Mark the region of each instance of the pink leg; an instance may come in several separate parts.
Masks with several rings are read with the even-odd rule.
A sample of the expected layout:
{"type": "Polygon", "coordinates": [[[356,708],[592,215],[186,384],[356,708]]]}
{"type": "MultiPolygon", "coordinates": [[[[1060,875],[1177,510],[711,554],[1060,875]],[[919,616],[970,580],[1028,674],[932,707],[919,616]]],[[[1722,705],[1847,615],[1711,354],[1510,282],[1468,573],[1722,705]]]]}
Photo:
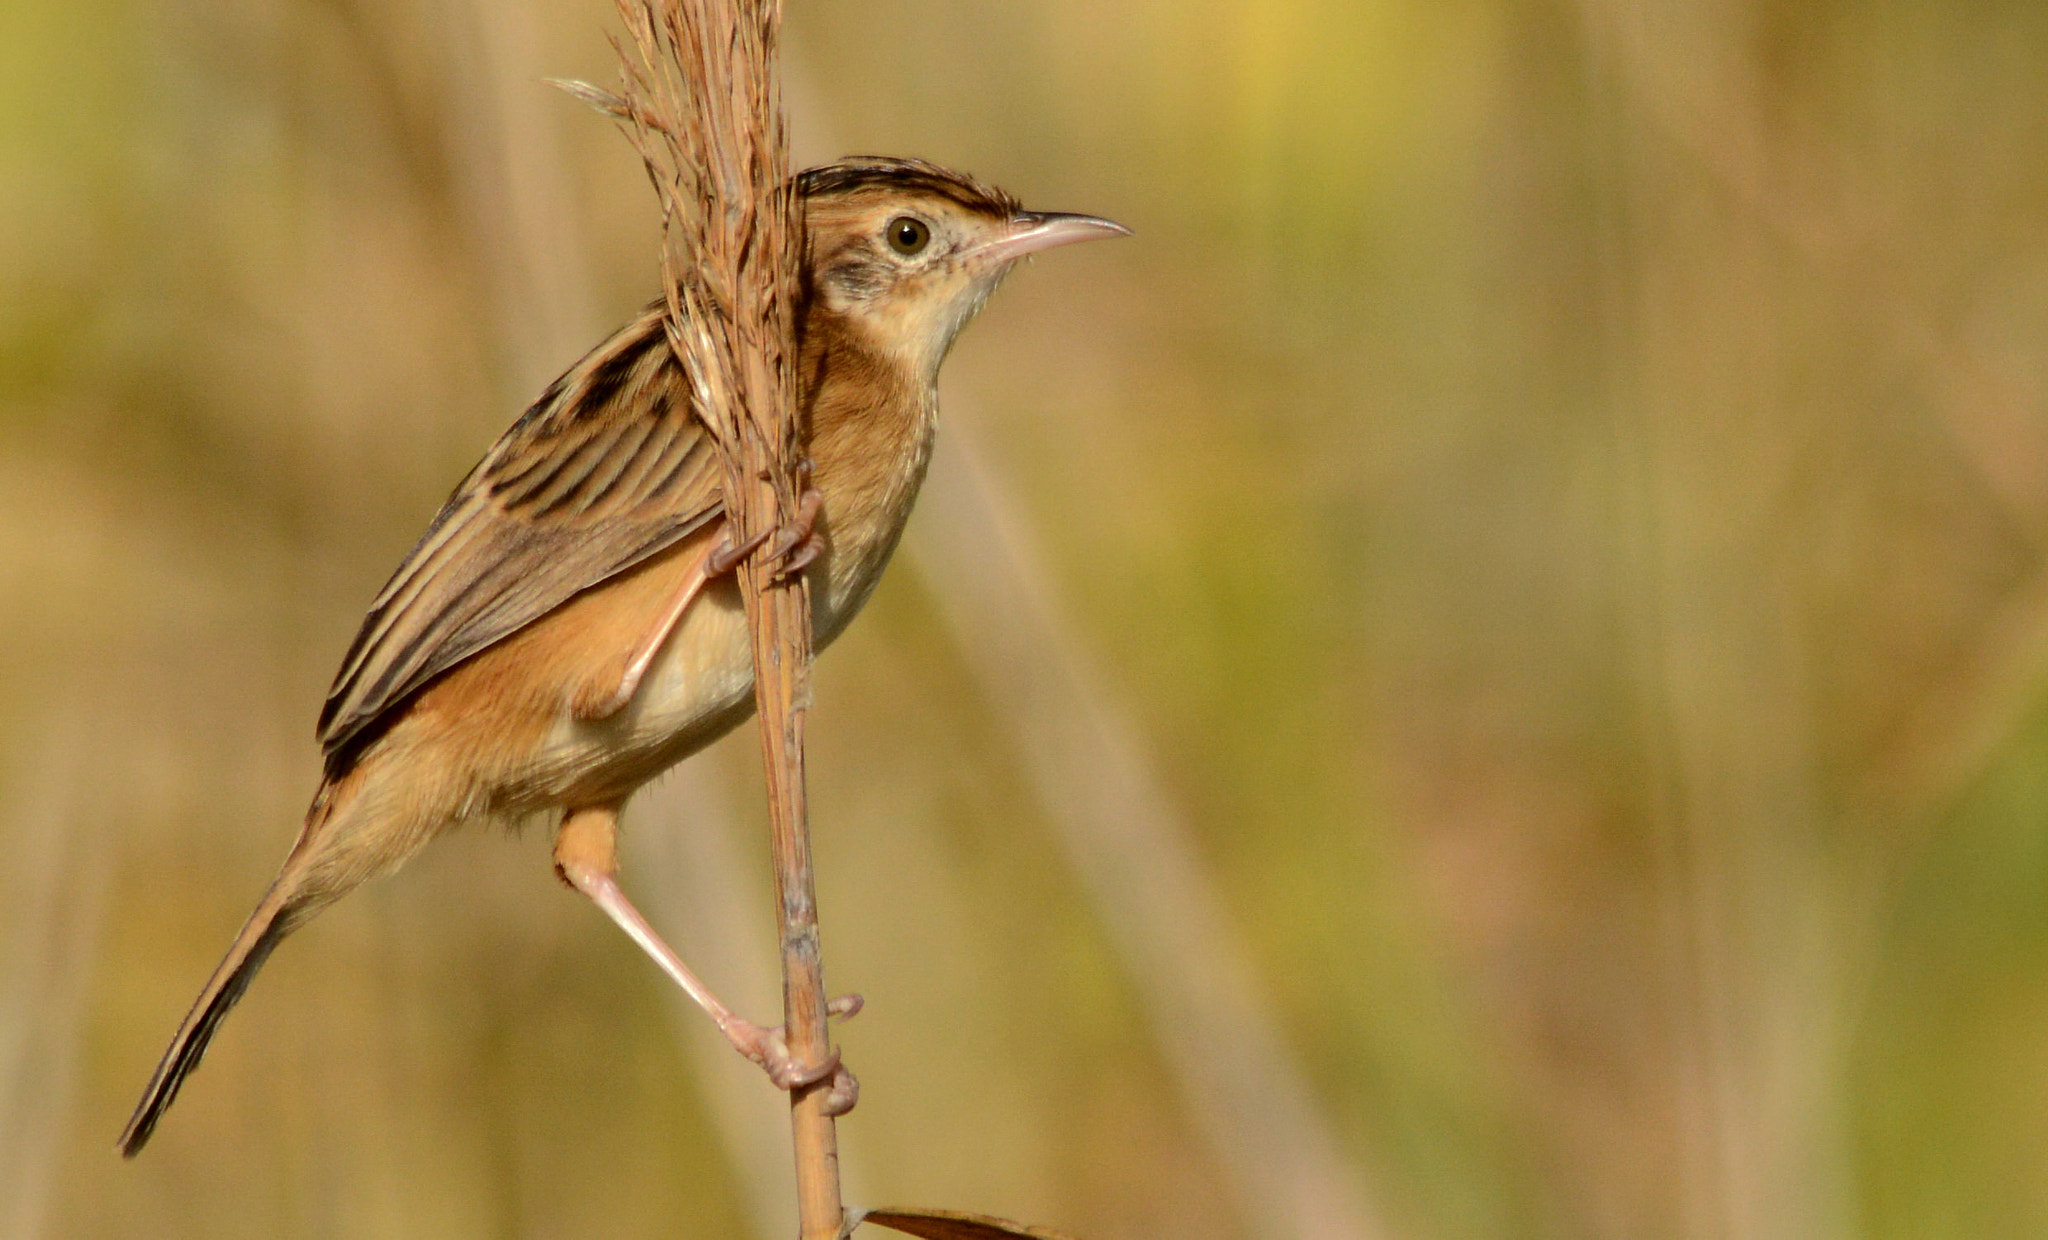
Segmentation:
{"type": "MultiPolygon", "coordinates": [[[[555,845],[556,869],[566,882],[590,898],[654,960],[710,1017],[737,1051],[764,1069],[776,1087],[794,1091],[830,1078],[829,1113],[840,1114],[851,1109],[858,1096],[858,1083],[840,1063],[836,1047],[824,1064],[802,1065],[792,1060],[782,1026],[764,1027],[737,1015],[704,984],[662,940],[629,901],[616,881],[615,837],[617,808],[599,807],[572,811],[565,817],[555,845]]],[[[863,1002],[857,994],[832,999],[827,1014],[847,1018],[857,1013],[863,1002]]]]}

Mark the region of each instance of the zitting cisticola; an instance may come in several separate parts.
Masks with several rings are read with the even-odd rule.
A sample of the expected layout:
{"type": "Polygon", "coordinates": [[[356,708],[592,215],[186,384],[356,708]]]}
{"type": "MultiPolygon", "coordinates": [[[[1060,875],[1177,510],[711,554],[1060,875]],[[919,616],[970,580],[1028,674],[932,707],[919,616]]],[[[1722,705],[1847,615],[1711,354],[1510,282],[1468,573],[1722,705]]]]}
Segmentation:
{"type": "MultiPolygon", "coordinates": [[[[747,550],[728,539],[721,504],[721,467],[666,338],[658,304],[588,354],[541,395],[462,482],[373,605],[336,678],[319,721],[325,776],[284,866],[185,1018],[120,1140],[131,1157],[144,1145],[223,1018],[276,944],[311,915],[369,878],[392,870],[444,831],[466,821],[560,812],[556,866],[621,925],[708,1010],[734,1045],[788,1089],[837,1069],[794,1066],[777,1032],[737,1018],[701,985],[633,910],[614,881],[613,834],[619,807],[639,786],[743,721],[753,710],[750,633],[729,568],[747,550]]],[[[856,159],[803,172],[800,183],[805,245],[798,393],[809,424],[813,525],[790,558],[809,567],[817,644],[833,639],[869,596],[901,533],[928,462],[936,418],[936,373],[955,337],[1017,260],[1035,251],[1127,231],[1097,217],[1025,212],[1005,193],[919,161],[856,159]]]]}

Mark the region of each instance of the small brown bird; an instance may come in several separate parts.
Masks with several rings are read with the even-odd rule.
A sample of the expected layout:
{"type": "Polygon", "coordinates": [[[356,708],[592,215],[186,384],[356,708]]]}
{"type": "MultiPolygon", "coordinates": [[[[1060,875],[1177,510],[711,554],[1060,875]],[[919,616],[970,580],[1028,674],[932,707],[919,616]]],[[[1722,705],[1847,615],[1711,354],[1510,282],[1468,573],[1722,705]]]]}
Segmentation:
{"type": "MultiPolygon", "coordinates": [[[[560,812],[556,868],[619,923],[711,1014],[734,1045],[788,1089],[843,1071],[794,1065],[778,1031],[740,1019],[709,993],[634,911],[615,881],[613,837],[620,806],[639,786],[740,723],[753,711],[750,634],[730,568],[754,548],[732,544],[721,507],[721,468],[668,343],[657,303],[556,379],[461,483],[372,606],[333,683],[319,721],[325,775],[283,868],[185,1017],[119,1141],[126,1156],[140,1151],[225,1016],[278,942],[322,908],[463,822],[560,812]]],[[[1025,212],[1004,192],[918,160],[859,158],[806,171],[799,177],[805,241],[798,384],[810,432],[811,487],[805,525],[776,539],[788,570],[809,565],[817,645],[833,640],[869,596],[900,535],[929,461],[936,417],[936,374],[954,339],[1020,257],[1059,245],[1128,233],[1114,222],[1082,215],[1025,212]]]]}

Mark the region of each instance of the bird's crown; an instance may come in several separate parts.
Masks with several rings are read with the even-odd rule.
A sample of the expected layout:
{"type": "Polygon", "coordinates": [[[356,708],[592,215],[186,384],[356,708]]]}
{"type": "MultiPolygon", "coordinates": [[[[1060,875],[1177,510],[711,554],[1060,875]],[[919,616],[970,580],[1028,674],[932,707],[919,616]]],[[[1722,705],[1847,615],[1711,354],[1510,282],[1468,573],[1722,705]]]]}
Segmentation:
{"type": "Polygon", "coordinates": [[[810,168],[799,174],[798,185],[801,196],[807,200],[856,197],[868,192],[899,193],[922,193],[944,198],[972,211],[1007,218],[1021,210],[1021,203],[1006,191],[920,159],[873,156],[851,156],[834,163],[810,168]]]}

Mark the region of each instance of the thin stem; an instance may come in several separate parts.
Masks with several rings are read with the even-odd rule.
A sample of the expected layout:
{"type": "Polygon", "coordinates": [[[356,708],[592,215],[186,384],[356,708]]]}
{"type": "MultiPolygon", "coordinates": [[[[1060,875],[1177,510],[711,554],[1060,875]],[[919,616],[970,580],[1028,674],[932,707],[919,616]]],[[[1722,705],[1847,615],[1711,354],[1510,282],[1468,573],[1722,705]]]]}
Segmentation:
{"type": "MultiPolygon", "coordinates": [[[[618,0],[635,55],[621,57],[623,87],[615,110],[601,91],[589,93],[620,114],[662,201],[667,332],[725,468],[725,513],[732,545],[796,520],[801,493],[795,469],[803,439],[794,404],[794,293],[800,249],[777,64],[780,0],[618,0]]],[[[828,1063],[830,1050],[807,822],[803,741],[812,641],[808,587],[801,577],[782,579],[758,552],[740,567],[740,584],[752,631],[757,703],[770,808],[784,970],[786,1038],[791,1057],[805,1066],[828,1063]]],[[[829,1081],[791,1094],[801,1240],[835,1240],[843,1224],[829,1081]]]]}
{"type": "MultiPolygon", "coordinates": [[[[792,1059],[805,1064],[825,1063],[831,1052],[807,818],[804,736],[811,638],[808,590],[801,580],[760,586],[761,569],[750,564],[741,574],[755,624],[757,700],[769,797],[785,1001],[785,1034],[792,1059]]],[[[843,1225],[835,1122],[827,1107],[830,1078],[791,1094],[792,1133],[795,1150],[801,1240],[833,1240],[843,1225]]]]}

